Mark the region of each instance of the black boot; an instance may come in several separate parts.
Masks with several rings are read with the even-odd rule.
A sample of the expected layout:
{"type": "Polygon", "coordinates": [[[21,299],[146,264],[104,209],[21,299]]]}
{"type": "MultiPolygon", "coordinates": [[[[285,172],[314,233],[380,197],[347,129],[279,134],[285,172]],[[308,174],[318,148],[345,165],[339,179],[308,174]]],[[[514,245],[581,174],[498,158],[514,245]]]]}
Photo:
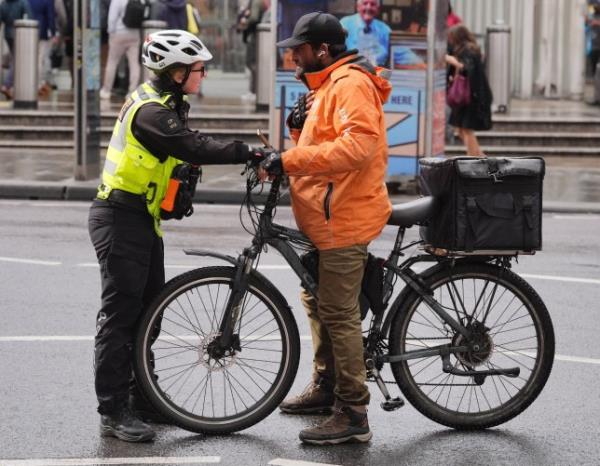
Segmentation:
{"type": "Polygon", "coordinates": [[[167,425],[171,423],[155,409],[147,400],[145,396],[141,393],[137,387],[132,388],[134,389],[130,389],[129,400],[129,405],[134,414],[144,422],[167,425]]]}
{"type": "Polygon", "coordinates": [[[102,436],[112,436],[124,441],[133,442],[143,442],[153,440],[155,436],[154,430],[134,415],[129,407],[125,407],[116,413],[101,415],[101,420],[100,427],[102,436]]]}

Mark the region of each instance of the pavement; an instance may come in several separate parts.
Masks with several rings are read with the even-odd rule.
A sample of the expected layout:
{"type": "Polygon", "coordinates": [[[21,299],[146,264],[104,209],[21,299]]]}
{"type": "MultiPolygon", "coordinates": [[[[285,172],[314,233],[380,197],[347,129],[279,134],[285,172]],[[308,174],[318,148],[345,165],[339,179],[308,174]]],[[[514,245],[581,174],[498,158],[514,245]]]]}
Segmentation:
{"type": "MultiPolygon", "coordinates": [[[[50,149],[23,154],[13,150],[2,150],[0,154],[0,198],[11,199],[67,200],[92,200],[100,180],[78,181],[73,178],[75,157],[64,153],[53,153],[50,149]]],[[[547,157],[546,162],[546,175],[544,187],[544,212],[600,213],[600,157],[547,157]]],[[[215,72],[203,87],[204,97],[200,100],[193,96],[192,107],[204,112],[219,108],[232,113],[246,113],[254,111],[254,105],[243,97],[248,76],[215,72]]],[[[240,204],[245,194],[245,177],[241,176],[243,166],[205,166],[203,181],[198,187],[195,202],[221,204],[240,204]]],[[[511,106],[511,115],[524,119],[558,115],[583,118],[600,117],[600,108],[579,102],[550,100],[525,101],[513,99],[511,106]]],[[[59,109],[72,109],[72,95],[64,93],[55,95],[51,100],[40,103],[40,110],[59,109]]],[[[417,194],[407,192],[391,193],[392,203],[399,203],[416,198],[417,194]]],[[[122,101],[119,96],[113,96],[112,102],[104,102],[100,112],[118,109],[122,101]]],[[[8,102],[0,102],[0,111],[4,108],[8,109],[8,102]]],[[[282,198],[282,204],[289,203],[289,196],[282,198]]]]}
{"type": "MultiPolygon", "coordinates": [[[[582,173],[589,175],[591,169],[554,169],[549,169],[546,183],[551,188],[544,197],[544,212],[557,213],[600,213],[600,169],[595,175],[591,184],[587,187],[576,181],[562,181],[562,179],[575,180],[582,173]],[[569,196],[558,196],[556,185],[566,185],[569,196]],[[581,196],[591,200],[580,200],[581,196]]],[[[0,179],[0,198],[13,199],[82,201],[94,199],[100,180],[96,179],[85,181],[78,181],[70,178],[59,181],[44,181],[20,179],[0,179]]],[[[241,176],[242,166],[216,166],[214,167],[205,167],[203,177],[205,181],[199,184],[194,201],[198,203],[219,204],[241,204],[245,195],[245,177],[241,176]]],[[[401,192],[390,194],[392,203],[396,204],[419,198],[417,193],[401,192]]],[[[282,196],[281,205],[289,205],[289,196],[282,196]]]]}

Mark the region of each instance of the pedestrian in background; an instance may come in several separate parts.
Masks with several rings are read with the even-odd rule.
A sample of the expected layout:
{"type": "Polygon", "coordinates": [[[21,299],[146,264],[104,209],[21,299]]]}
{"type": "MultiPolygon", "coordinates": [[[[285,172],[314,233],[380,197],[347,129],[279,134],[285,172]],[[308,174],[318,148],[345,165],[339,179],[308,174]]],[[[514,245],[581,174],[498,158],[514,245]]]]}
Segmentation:
{"type": "Polygon", "coordinates": [[[128,92],[135,90],[140,80],[139,50],[141,42],[139,29],[127,27],[123,21],[128,0],[112,0],[109,8],[108,19],[109,49],[107,63],[104,76],[104,81],[100,93],[101,99],[110,99],[113,86],[118,65],[123,55],[127,56],[129,71],[129,83],[128,92]]]}
{"type": "Polygon", "coordinates": [[[246,45],[246,66],[250,73],[249,92],[241,96],[242,98],[249,101],[256,100],[257,84],[256,80],[257,72],[257,42],[256,37],[258,24],[262,22],[270,22],[270,8],[271,4],[270,0],[243,0],[240,6],[237,21],[236,28],[237,32],[242,34],[242,40],[246,45]]]}
{"type": "Polygon", "coordinates": [[[158,5],[158,19],[166,22],[169,29],[188,30],[188,20],[186,8],[187,0],[159,0],[158,5]]]}
{"type": "Polygon", "coordinates": [[[593,4],[590,8],[590,12],[586,18],[586,26],[588,27],[590,39],[589,40],[589,59],[591,75],[594,76],[596,72],[596,68],[600,58],[600,4],[593,4]]]}
{"type": "Polygon", "coordinates": [[[449,1],[448,6],[447,27],[450,28],[458,24],[462,24],[462,19],[457,15],[454,12],[451,4],[449,1]]]}
{"type": "Polygon", "coordinates": [[[484,156],[474,131],[488,130],[492,127],[491,115],[492,93],[485,72],[481,51],[472,33],[464,25],[460,24],[451,28],[448,32],[448,45],[452,51],[452,55],[446,55],[446,62],[455,70],[450,77],[451,81],[458,74],[465,76],[468,81],[470,90],[470,102],[467,106],[452,107],[449,123],[455,127],[466,148],[468,156],[484,156]]]}
{"type": "Polygon", "coordinates": [[[56,0],[56,5],[55,10],[59,15],[59,19],[60,33],[62,41],[66,66],[70,73],[71,79],[71,88],[74,82],[73,73],[73,22],[74,18],[73,5],[73,0],[56,0]]]}
{"type": "Polygon", "coordinates": [[[0,92],[8,99],[12,99],[13,95],[14,67],[14,60],[15,34],[14,21],[20,19],[32,17],[31,9],[27,0],[4,0],[0,5],[0,25],[4,25],[4,38],[8,46],[10,53],[10,65],[3,84],[0,88],[0,92]]]}
{"type": "Polygon", "coordinates": [[[51,90],[50,82],[51,78],[50,53],[51,47],[55,45],[59,42],[59,38],[56,33],[56,17],[54,0],[28,0],[32,11],[32,18],[38,21],[38,68],[39,86],[38,95],[41,97],[47,97],[51,90]]]}

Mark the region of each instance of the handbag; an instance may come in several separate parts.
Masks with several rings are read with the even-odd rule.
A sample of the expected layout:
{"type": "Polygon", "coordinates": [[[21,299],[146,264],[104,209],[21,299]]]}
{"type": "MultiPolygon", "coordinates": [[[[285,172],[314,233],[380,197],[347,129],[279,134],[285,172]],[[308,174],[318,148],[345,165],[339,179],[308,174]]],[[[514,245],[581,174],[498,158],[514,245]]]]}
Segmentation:
{"type": "Polygon", "coordinates": [[[468,106],[471,102],[471,91],[469,79],[461,74],[457,72],[447,94],[447,102],[450,107],[457,108],[468,106]]]}

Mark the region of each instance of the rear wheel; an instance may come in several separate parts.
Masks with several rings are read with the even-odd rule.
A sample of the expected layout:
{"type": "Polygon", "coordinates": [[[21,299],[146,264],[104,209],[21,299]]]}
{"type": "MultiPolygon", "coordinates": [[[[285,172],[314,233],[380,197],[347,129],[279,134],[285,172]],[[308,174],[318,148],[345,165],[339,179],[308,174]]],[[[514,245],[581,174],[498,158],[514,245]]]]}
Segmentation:
{"type": "Polygon", "coordinates": [[[532,403],[544,387],[551,371],[554,355],[554,334],[549,314],[541,298],[529,284],[509,270],[486,264],[476,264],[466,262],[451,268],[442,268],[425,279],[425,283],[433,292],[433,296],[452,317],[458,320],[473,333],[469,341],[450,327],[415,293],[410,293],[401,304],[390,329],[390,353],[396,355],[437,345],[469,346],[471,350],[449,355],[452,367],[465,371],[475,371],[518,368],[520,373],[515,378],[504,375],[481,377],[451,375],[443,371],[441,356],[435,356],[410,360],[392,364],[392,370],[396,381],[408,400],[424,415],[441,424],[458,429],[480,429],[499,425],[518,415],[532,403]]]}
{"type": "Polygon", "coordinates": [[[267,281],[256,275],[251,275],[231,347],[223,350],[216,344],[225,307],[230,294],[235,272],[234,267],[209,267],[191,271],[175,278],[167,284],[140,322],[135,344],[135,372],[138,383],[154,407],[172,423],[190,431],[205,433],[227,433],[244,429],[257,423],[270,414],[284,398],[294,380],[299,361],[300,345],[297,327],[288,305],[278,291],[267,281]]]}

